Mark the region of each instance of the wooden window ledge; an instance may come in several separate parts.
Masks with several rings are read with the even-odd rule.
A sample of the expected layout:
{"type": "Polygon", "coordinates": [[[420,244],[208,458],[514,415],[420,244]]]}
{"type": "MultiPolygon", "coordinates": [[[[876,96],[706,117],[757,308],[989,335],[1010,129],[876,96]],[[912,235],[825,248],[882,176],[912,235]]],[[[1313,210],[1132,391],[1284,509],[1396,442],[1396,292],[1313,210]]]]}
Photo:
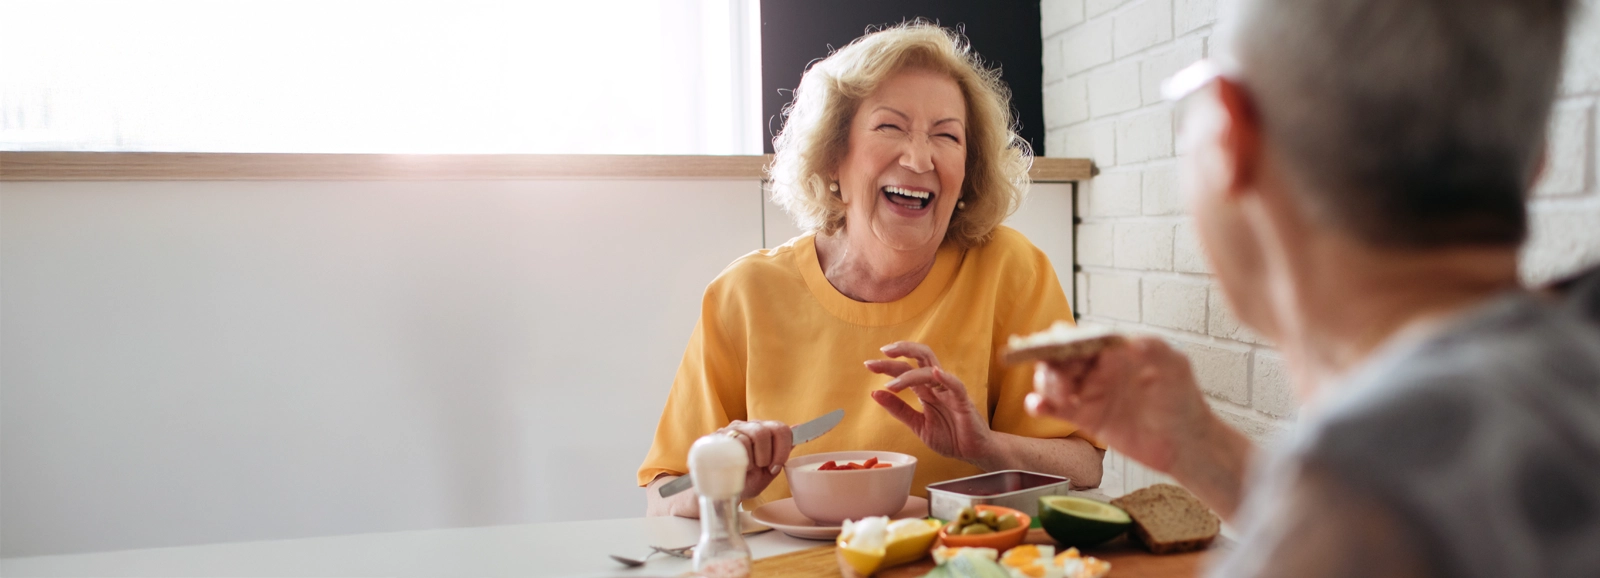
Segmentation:
{"type": "MultiPolygon", "coordinates": [[[[717,156],[703,155],[476,155],[318,154],[240,153],[48,152],[0,152],[0,181],[303,180],[505,180],[550,179],[760,179],[772,155],[717,156]]],[[[1030,175],[1035,182],[1066,182],[1090,179],[1093,166],[1089,159],[1035,158],[1030,175]]]]}

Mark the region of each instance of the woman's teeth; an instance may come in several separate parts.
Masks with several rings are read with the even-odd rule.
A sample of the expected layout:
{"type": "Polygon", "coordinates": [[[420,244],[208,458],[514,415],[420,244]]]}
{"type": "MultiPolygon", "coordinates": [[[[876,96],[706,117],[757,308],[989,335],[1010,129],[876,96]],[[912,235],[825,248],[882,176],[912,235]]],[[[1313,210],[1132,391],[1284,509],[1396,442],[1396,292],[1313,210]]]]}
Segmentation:
{"type": "Polygon", "coordinates": [[[931,202],[932,192],[911,190],[893,186],[887,186],[882,189],[888,201],[907,208],[920,209],[925,208],[931,202]]]}

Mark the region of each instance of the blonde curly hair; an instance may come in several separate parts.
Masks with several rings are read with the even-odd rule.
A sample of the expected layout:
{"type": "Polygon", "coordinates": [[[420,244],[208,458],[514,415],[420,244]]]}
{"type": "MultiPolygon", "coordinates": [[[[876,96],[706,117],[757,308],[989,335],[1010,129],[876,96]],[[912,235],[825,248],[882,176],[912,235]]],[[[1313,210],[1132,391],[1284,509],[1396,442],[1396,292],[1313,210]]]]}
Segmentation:
{"type": "Polygon", "coordinates": [[[1028,189],[1032,152],[1027,142],[1016,134],[1009,104],[1010,90],[1001,82],[999,70],[986,67],[961,34],[920,19],[869,33],[812,65],[804,75],[790,105],[785,108],[785,125],[774,141],[775,158],[768,171],[771,199],[794,217],[800,228],[827,236],[843,229],[846,216],[842,195],[828,190],[829,181],[848,152],[850,126],[861,102],[886,79],[903,70],[916,69],[946,74],[960,87],[966,104],[968,138],[966,172],[961,194],[966,207],[953,213],[945,238],[966,249],[987,243],[995,228],[1017,209],[1028,189]]]}

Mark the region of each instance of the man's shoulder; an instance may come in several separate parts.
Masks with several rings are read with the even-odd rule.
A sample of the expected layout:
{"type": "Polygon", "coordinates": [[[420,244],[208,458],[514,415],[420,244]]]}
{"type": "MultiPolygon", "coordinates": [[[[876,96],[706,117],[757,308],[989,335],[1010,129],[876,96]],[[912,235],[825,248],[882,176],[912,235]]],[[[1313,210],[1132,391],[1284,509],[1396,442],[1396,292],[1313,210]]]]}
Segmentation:
{"type": "Polygon", "coordinates": [[[1499,299],[1477,315],[1404,352],[1379,361],[1352,377],[1343,396],[1328,407],[1318,426],[1328,430],[1321,441],[1334,447],[1350,445],[1352,450],[1383,448],[1399,460],[1418,458],[1420,463],[1447,458],[1450,452],[1440,450],[1473,439],[1472,430],[1488,423],[1502,421],[1491,414],[1561,414],[1558,403],[1587,400],[1589,409],[1600,399],[1600,328],[1562,315],[1558,308],[1540,303],[1530,296],[1520,295],[1499,299]],[[1428,456],[1405,456],[1404,443],[1428,447],[1428,456]]]}
{"type": "MultiPolygon", "coordinates": [[[[1527,471],[1550,468],[1530,460],[1556,457],[1560,463],[1600,463],[1600,327],[1577,321],[1531,296],[1513,296],[1488,305],[1485,312],[1405,352],[1376,363],[1347,383],[1348,391],[1304,424],[1293,448],[1303,459],[1331,466],[1342,478],[1397,499],[1427,502],[1440,507],[1464,507],[1469,498],[1499,500],[1491,489],[1514,487],[1527,471]],[[1439,482],[1457,484],[1451,496],[1436,495],[1439,482]]],[[[1571,479],[1600,488],[1600,468],[1587,472],[1570,472],[1571,479]]],[[[1423,511],[1431,507],[1419,503],[1410,505],[1423,511]]],[[[1440,511],[1439,516],[1463,516],[1440,511]]]]}
{"type": "MultiPolygon", "coordinates": [[[[1341,483],[1377,500],[1401,516],[1442,559],[1483,570],[1473,575],[1508,575],[1500,570],[1568,567],[1589,555],[1564,545],[1600,541],[1600,328],[1575,319],[1560,306],[1527,295],[1511,297],[1490,305],[1486,312],[1407,351],[1378,362],[1351,380],[1344,395],[1308,418],[1289,446],[1293,461],[1317,466],[1341,483]],[[1540,553],[1527,558],[1482,552],[1482,544],[1496,544],[1501,552],[1540,553]]],[[[1555,571],[1539,575],[1586,575],[1555,571]]]]}

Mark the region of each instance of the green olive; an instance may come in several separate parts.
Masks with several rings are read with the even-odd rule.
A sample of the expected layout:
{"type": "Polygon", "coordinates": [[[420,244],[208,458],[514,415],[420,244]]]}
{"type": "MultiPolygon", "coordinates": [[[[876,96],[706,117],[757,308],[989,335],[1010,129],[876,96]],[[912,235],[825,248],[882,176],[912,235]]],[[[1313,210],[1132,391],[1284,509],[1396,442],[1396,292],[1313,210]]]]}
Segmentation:
{"type": "Polygon", "coordinates": [[[997,527],[998,523],[996,514],[991,511],[983,511],[978,514],[978,521],[992,529],[997,527]]]}
{"type": "Polygon", "coordinates": [[[974,508],[968,507],[961,510],[956,520],[956,524],[959,526],[965,526],[977,521],[977,513],[974,508]]]}
{"type": "Polygon", "coordinates": [[[994,533],[994,530],[989,526],[979,523],[975,523],[962,529],[961,535],[977,535],[994,533]]]}
{"type": "Polygon", "coordinates": [[[1019,519],[1013,514],[1006,514],[1001,516],[997,520],[997,525],[996,530],[1003,531],[1013,529],[1020,525],[1019,519]]]}

